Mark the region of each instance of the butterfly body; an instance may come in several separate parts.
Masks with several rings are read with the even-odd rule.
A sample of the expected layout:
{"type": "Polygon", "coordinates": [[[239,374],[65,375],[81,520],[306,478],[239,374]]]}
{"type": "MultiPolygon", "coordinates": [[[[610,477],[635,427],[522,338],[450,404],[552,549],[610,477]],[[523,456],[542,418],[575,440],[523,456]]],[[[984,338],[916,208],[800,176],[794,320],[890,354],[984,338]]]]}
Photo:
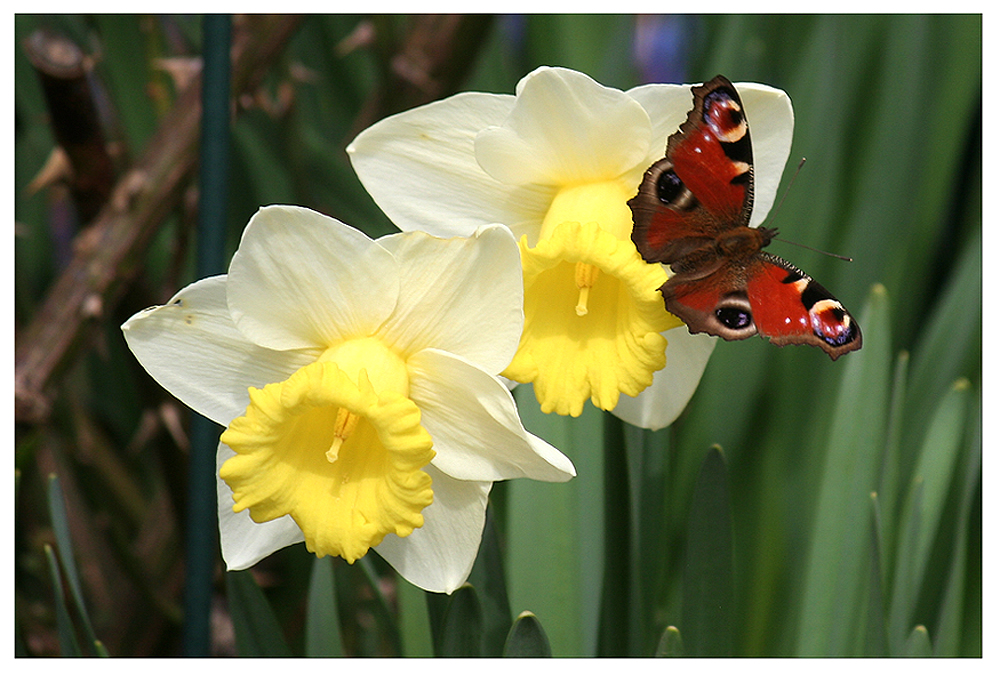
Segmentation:
{"type": "Polygon", "coordinates": [[[854,319],[829,292],[793,265],[763,250],[778,233],[774,229],[748,227],[753,204],[753,163],[749,129],[740,97],[728,79],[721,76],[692,89],[695,105],[678,131],[669,138],[665,157],[648,168],[636,196],[629,201],[634,223],[632,238],[644,260],[669,265],[674,275],[660,288],[667,309],[686,323],[691,333],[705,332],[729,340],[744,339],[758,333],[778,345],[811,344],[822,348],[833,359],[861,347],[861,331],[854,319]]]}

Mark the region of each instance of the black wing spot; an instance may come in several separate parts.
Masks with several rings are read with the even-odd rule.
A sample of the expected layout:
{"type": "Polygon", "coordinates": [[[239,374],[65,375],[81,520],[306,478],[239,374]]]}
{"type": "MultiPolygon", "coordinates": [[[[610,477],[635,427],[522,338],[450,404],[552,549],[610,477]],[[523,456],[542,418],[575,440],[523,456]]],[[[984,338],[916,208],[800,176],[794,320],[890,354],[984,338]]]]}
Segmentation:
{"type": "Polygon", "coordinates": [[[745,133],[738,141],[728,142],[724,141],[720,143],[726,157],[734,161],[743,162],[748,164],[752,164],[752,148],[749,133],[745,133]]]}
{"type": "Polygon", "coordinates": [[[667,204],[672,204],[685,188],[683,183],[672,168],[662,172],[657,180],[657,195],[660,200],[667,204]]]}
{"type": "Polygon", "coordinates": [[[751,325],[753,320],[750,312],[740,308],[731,306],[718,307],[715,312],[716,316],[721,323],[728,328],[734,330],[738,330],[743,329],[751,325]]]}
{"type": "Polygon", "coordinates": [[[811,278],[802,295],[802,303],[807,310],[811,309],[817,303],[824,300],[837,300],[829,291],[813,280],[811,278]]]}

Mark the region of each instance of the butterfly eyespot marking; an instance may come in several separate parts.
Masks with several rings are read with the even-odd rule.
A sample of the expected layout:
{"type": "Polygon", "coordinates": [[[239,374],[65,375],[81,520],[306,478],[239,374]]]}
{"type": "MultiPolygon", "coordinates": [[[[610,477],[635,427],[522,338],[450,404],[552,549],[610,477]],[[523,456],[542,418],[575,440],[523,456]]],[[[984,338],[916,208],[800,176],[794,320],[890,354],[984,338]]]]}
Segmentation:
{"type": "Polygon", "coordinates": [[[665,203],[672,203],[677,196],[684,188],[684,184],[677,175],[675,171],[671,168],[662,172],[657,181],[657,195],[660,200],[665,203]]]}
{"type": "Polygon", "coordinates": [[[716,316],[723,325],[733,330],[740,330],[752,324],[752,317],[750,313],[739,307],[725,306],[717,308],[715,312],[716,316]]]}
{"type": "Polygon", "coordinates": [[[857,336],[857,331],[851,317],[837,300],[831,298],[819,301],[810,309],[809,314],[813,330],[816,335],[830,345],[836,347],[842,346],[855,340],[857,336]]]}
{"type": "Polygon", "coordinates": [[[682,210],[689,210],[694,208],[699,204],[672,167],[662,171],[656,180],[657,197],[662,203],[682,210]]]}

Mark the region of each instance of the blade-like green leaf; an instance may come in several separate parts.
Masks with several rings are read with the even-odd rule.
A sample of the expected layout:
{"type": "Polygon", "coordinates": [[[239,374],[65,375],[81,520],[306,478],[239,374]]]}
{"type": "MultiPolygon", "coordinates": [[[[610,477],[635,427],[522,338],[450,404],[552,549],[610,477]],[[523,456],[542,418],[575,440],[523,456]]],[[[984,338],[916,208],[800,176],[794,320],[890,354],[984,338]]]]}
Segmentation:
{"type": "Polygon", "coordinates": [[[927,629],[923,625],[918,625],[912,631],[907,638],[903,647],[902,655],[911,657],[924,658],[933,656],[931,643],[927,629]]]}
{"type": "Polygon", "coordinates": [[[903,512],[905,518],[910,517],[911,526],[902,531],[898,546],[889,617],[890,644],[899,652],[908,638],[920,590],[924,583],[933,542],[938,532],[945,503],[956,465],[961,457],[962,442],[971,394],[969,383],[964,379],[958,381],[943,399],[931,420],[926,437],[919,453],[913,480],[913,493],[908,499],[903,512]]]}
{"type": "Polygon", "coordinates": [[[507,550],[508,590],[512,612],[531,611],[548,627],[547,632],[554,655],[577,657],[595,654],[602,576],[604,517],[603,495],[604,491],[602,414],[588,404],[579,418],[541,414],[531,386],[521,385],[514,392],[525,428],[558,448],[573,461],[578,475],[567,483],[547,483],[525,480],[511,481],[508,485],[506,536],[507,550]]]}
{"type": "Polygon", "coordinates": [[[624,425],[625,452],[628,463],[628,489],[630,509],[629,569],[630,581],[628,627],[630,635],[629,655],[642,656],[649,654],[659,638],[667,619],[658,609],[667,599],[667,581],[676,541],[672,535],[671,519],[667,506],[670,496],[670,474],[672,451],[670,428],[654,432],[624,425]]]}
{"type": "Polygon", "coordinates": [[[250,570],[242,570],[225,574],[230,613],[234,627],[237,650],[240,656],[253,657],[279,656],[286,657],[292,655],[277,619],[263,592],[256,583],[250,570]]]}
{"type": "Polygon", "coordinates": [[[482,610],[475,589],[468,584],[459,588],[451,595],[444,623],[440,656],[445,657],[475,657],[482,656],[483,632],[482,610]]]}
{"type": "Polygon", "coordinates": [[[865,331],[865,346],[845,364],[834,410],[830,441],[827,448],[807,558],[805,586],[798,627],[797,654],[804,656],[836,656],[857,655],[863,652],[865,616],[869,602],[865,591],[869,587],[871,495],[878,487],[878,473],[885,441],[891,369],[889,311],[886,290],[878,285],[872,292],[861,318],[865,331]]]}
{"type": "Polygon", "coordinates": [[[397,585],[397,598],[399,609],[399,629],[402,646],[402,655],[413,657],[432,657],[435,652],[431,632],[431,624],[428,612],[428,593],[401,579],[397,585]]]}
{"type": "MultiPolygon", "coordinates": [[[[897,358],[893,380],[886,443],[882,462],[879,492],[879,518],[882,542],[896,542],[897,515],[902,505],[902,489],[900,485],[900,473],[903,465],[901,440],[905,416],[905,404],[907,389],[908,366],[910,361],[908,352],[901,352],[897,358]]],[[[892,567],[895,547],[882,545],[880,549],[881,568],[885,582],[892,567]]]]}
{"type": "Polygon", "coordinates": [[[522,612],[514,622],[510,629],[503,651],[503,657],[523,657],[534,658],[551,656],[551,649],[545,632],[536,616],[530,612],[522,612]]]}
{"type": "Polygon", "coordinates": [[[73,549],[63,492],[57,475],[53,474],[49,476],[49,490],[48,495],[49,511],[56,542],[56,550],[68,583],[70,591],[88,643],[92,645],[100,645],[96,636],[84,601],[83,592],[74,558],[73,549]]]}
{"type": "Polygon", "coordinates": [[[468,581],[475,588],[482,607],[483,631],[483,656],[494,657],[501,655],[511,623],[511,613],[504,572],[503,556],[497,531],[494,510],[491,505],[487,510],[487,516],[479,552],[468,581]]]}
{"type": "Polygon", "coordinates": [[[343,650],[334,579],[334,558],[326,556],[313,560],[310,582],[308,590],[305,625],[305,656],[323,657],[343,656],[343,650]]]}
{"type": "Polygon", "coordinates": [[[871,496],[871,514],[870,579],[869,577],[867,628],[864,653],[874,657],[883,656],[888,653],[884,597],[884,580],[882,554],[884,547],[883,529],[881,523],[881,514],[880,501],[874,492],[871,496]]]}
{"type": "MultiPolygon", "coordinates": [[[[959,518],[956,528],[956,538],[944,597],[941,603],[941,614],[937,625],[934,646],[935,655],[947,657],[961,656],[965,634],[962,627],[964,601],[967,590],[967,570],[970,522],[973,518],[973,510],[981,482],[982,456],[981,398],[972,417],[972,432],[965,451],[966,456],[959,518]]],[[[981,645],[969,656],[982,656],[981,645]]]]}
{"type": "Polygon", "coordinates": [[[720,448],[714,446],[706,455],[695,488],[689,520],[687,550],[685,561],[682,612],[686,648],[692,656],[733,656],[734,637],[733,622],[733,531],[732,508],[725,460],[720,448]]]}
{"type": "MultiPolygon", "coordinates": [[[[966,244],[938,301],[930,313],[922,318],[926,325],[920,333],[920,339],[913,351],[912,367],[909,380],[906,408],[907,424],[903,434],[903,447],[919,447],[940,399],[960,376],[974,377],[981,367],[982,309],[982,234],[977,232],[966,244]]],[[[911,476],[915,459],[911,456],[902,456],[904,477],[911,476]]]]}
{"type": "Polygon", "coordinates": [[[681,657],[685,656],[682,638],[679,630],[673,626],[668,626],[664,631],[659,641],[655,654],[656,657],[681,657]]]}
{"type": "Polygon", "coordinates": [[[632,592],[640,581],[632,578],[634,562],[632,505],[627,458],[623,436],[623,422],[609,415],[605,420],[604,451],[605,484],[603,494],[605,509],[605,553],[598,649],[598,655],[604,657],[623,657],[629,655],[630,636],[634,631],[633,624],[643,612],[632,592]]]}
{"type": "Polygon", "coordinates": [[[65,595],[58,561],[55,554],[50,546],[46,544],[44,550],[48,564],[53,588],[56,616],[57,632],[61,656],[84,656],[79,643],[71,617],[65,601],[65,595]]]}

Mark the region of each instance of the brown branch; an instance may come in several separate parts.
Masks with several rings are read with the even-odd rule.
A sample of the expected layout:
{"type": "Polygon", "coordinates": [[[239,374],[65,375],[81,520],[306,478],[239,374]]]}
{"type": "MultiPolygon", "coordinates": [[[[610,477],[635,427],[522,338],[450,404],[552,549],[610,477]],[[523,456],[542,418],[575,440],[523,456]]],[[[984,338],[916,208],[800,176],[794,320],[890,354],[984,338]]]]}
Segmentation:
{"type": "Polygon", "coordinates": [[[475,61],[475,56],[483,44],[492,23],[492,15],[417,15],[397,53],[391,57],[387,81],[369,95],[356,121],[348,140],[367,127],[387,116],[446,96],[456,92],[475,61]]]}
{"type": "Polygon", "coordinates": [[[76,45],[65,37],[43,30],[35,30],[24,42],[24,49],[39,77],[48,107],[53,134],[58,144],[65,152],[71,168],[70,187],[81,224],[87,224],[95,217],[110,195],[115,178],[113,162],[108,152],[88,78],[91,68],[90,61],[76,45]]]}
{"type": "MultiPolygon", "coordinates": [[[[76,240],[74,257],[49,290],[44,302],[28,326],[15,337],[15,420],[34,424],[46,418],[51,407],[45,388],[71,360],[89,330],[105,316],[141,268],[141,260],[158,229],[180,200],[184,187],[197,168],[200,117],[200,77],[181,94],[139,160],[119,180],[90,228],[76,240]]],[[[298,17],[253,16],[234,21],[232,83],[234,96],[255,88],[300,24],[298,17]]]]}

